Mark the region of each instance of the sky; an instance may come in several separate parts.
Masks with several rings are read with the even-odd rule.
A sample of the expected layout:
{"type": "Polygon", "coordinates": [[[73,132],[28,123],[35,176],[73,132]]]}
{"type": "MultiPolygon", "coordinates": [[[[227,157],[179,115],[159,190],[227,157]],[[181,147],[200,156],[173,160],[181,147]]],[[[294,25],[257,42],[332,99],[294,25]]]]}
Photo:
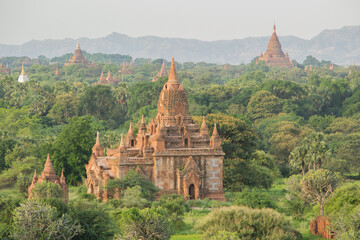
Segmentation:
{"type": "Polygon", "coordinates": [[[162,0],[42,0],[0,0],[0,44],[21,44],[31,40],[58,39],[70,38],[75,39],[83,37],[96,38],[104,37],[113,32],[123,33],[133,37],[146,36],[150,35],[164,37],[190,38],[208,41],[221,40],[242,39],[248,37],[269,36],[272,32],[272,25],[276,23],[278,35],[283,36],[292,35],[306,39],[310,39],[326,29],[338,29],[344,26],[351,26],[360,25],[360,0],[258,0],[184,0],[178,1],[162,0]]]}

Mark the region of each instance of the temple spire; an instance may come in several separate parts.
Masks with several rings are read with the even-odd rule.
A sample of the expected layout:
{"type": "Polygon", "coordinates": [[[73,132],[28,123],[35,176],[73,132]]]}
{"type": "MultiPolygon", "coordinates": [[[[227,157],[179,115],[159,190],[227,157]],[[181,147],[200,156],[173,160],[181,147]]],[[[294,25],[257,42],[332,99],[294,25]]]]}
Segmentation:
{"type": "Polygon", "coordinates": [[[141,126],[145,126],[144,114],[143,116],[142,114],[142,118],[140,126],[141,124],[141,126]]]}
{"type": "Polygon", "coordinates": [[[168,79],[168,83],[173,84],[180,84],[177,78],[176,70],[174,61],[174,57],[172,57],[172,61],[169,75],[168,79]]]}
{"type": "Polygon", "coordinates": [[[96,144],[96,145],[100,145],[99,132],[100,131],[97,131],[96,144]]]}
{"type": "Polygon", "coordinates": [[[214,124],[214,128],[213,131],[212,136],[218,136],[217,126],[215,122],[214,124]]]}
{"type": "Polygon", "coordinates": [[[53,168],[53,165],[50,158],[49,153],[47,156],[47,159],[44,166],[44,170],[43,171],[44,175],[50,176],[51,175],[56,175],[56,174],[53,168]]]}
{"type": "Polygon", "coordinates": [[[22,64],[22,70],[21,75],[25,75],[24,66],[24,64],[22,64]]]}
{"type": "Polygon", "coordinates": [[[80,49],[79,40],[77,40],[76,47],[76,49],[80,49]]]}
{"type": "Polygon", "coordinates": [[[273,33],[276,33],[276,25],[274,23],[273,29],[273,33]]]}
{"type": "Polygon", "coordinates": [[[121,139],[119,147],[120,150],[125,150],[126,148],[126,146],[123,138],[123,134],[121,134],[121,139]]]}
{"type": "Polygon", "coordinates": [[[132,124],[130,121],[130,124],[128,132],[128,137],[130,135],[134,135],[133,129],[132,128],[132,124]]]}
{"type": "Polygon", "coordinates": [[[208,135],[208,128],[205,120],[205,116],[203,116],[202,124],[200,130],[201,135],[208,135]]]}
{"type": "Polygon", "coordinates": [[[61,177],[62,178],[64,178],[64,175],[63,170],[62,168],[61,177]]]}

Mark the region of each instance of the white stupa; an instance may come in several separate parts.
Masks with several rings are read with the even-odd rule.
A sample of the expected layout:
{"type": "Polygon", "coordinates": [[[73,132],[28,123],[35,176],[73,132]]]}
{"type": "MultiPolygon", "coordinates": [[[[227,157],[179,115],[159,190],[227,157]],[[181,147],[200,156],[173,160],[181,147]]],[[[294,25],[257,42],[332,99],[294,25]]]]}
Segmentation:
{"type": "Polygon", "coordinates": [[[18,79],[18,82],[22,83],[25,82],[29,81],[29,77],[25,74],[24,69],[24,65],[22,65],[22,71],[18,79]]]}

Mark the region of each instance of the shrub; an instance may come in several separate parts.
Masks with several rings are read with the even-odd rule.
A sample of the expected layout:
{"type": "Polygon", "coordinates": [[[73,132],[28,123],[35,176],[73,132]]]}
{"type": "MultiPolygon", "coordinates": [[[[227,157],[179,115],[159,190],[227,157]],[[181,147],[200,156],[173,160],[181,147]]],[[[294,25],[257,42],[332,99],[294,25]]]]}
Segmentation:
{"type": "Polygon", "coordinates": [[[28,192],[28,188],[31,184],[32,180],[32,175],[25,175],[20,173],[17,178],[15,185],[15,188],[21,193],[26,193],[28,192]]]}
{"type": "Polygon", "coordinates": [[[235,232],[219,231],[215,235],[210,238],[210,240],[240,240],[236,233],[235,232]]]}
{"type": "Polygon", "coordinates": [[[160,207],[164,209],[167,213],[169,217],[168,218],[169,221],[172,229],[175,230],[179,230],[183,228],[184,228],[185,224],[183,220],[184,213],[190,210],[190,207],[186,202],[183,196],[176,194],[162,194],[158,202],[153,202],[152,206],[156,208],[156,207],[160,207]]]}
{"type": "Polygon", "coordinates": [[[236,233],[239,238],[244,240],[253,239],[273,240],[301,239],[301,234],[293,230],[289,229],[289,220],[279,213],[271,209],[253,209],[241,206],[234,206],[232,207],[226,207],[213,210],[206,218],[206,222],[202,227],[206,239],[209,239],[214,236],[220,231],[224,231],[236,233]]]}
{"type": "Polygon", "coordinates": [[[129,187],[141,186],[142,197],[150,201],[154,200],[154,195],[158,190],[153,184],[153,183],[149,181],[139,173],[135,170],[136,171],[129,171],[124,177],[120,179],[110,180],[107,182],[106,189],[108,189],[109,193],[111,194],[115,192],[115,190],[119,190],[121,192],[125,190],[129,187]]]}
{"type": "Polygon", "coordinates": [[[178,194],[162,194],[158,202],[153,202],[153,207],[161,207],[167,210],[167,211],[170,215],[175,213],[179,216],[183,216],[186,212],[190,210],[190,206],[185,201],[184,197],[178,194]]]}
{"type": "Polygon", "coordinates": [[[32,191],[33,195],[41,199],[48,198],[59,198],[59,199],[64,197],[64,192],[61,187],[57,184],[48,181],[44,181],[40,183],[36,183],[32,191]]]}
{"type": "Polygon", "coordinates": [[[242,205],[253,208],[272,208],[275,206],[274,205],[271,200],[270,197],[269,193],[265,192],[264,190],[256,189],[246,189],[244,190],[238,194],[235,200],[235,204],[238,205],[242,205]]]}
{"type": "Polygon", "coordinates": [[[91,201],[80,199],[80,200],[69,203],[69,213],[75,220],[79,221],[84,231],[83,233],[75,237],[74,239],[95,240],[109,239],[113,237],[115,228],[113,220],[109,213],[109,209],[105,203],[99,203],[95,201],[91,201]]]}
{"type": "Polygon", "coordinates": [[[77,221],[73,221],[71,217],[67,215],[62,215],[59,219],[56,208],[46,204],[36,201],[30,200],[32,201],[26,201],[16,208],[14,212],[13,237],[16,239],[27,239],[31,240],[36,239],[52,239],[56,240],[65,239],[70,239],[75,236],[82,232],[81,225],[77,221]]]}
{"type": "Polygon", "coordinates": [[[360,206],[360,184],[358,183],[347,183],[342,186],[336,190],[334,194],[329,201],[325,207],[325,211],[327,215],[328,214],[336,216],[339,214],[340,210],[342,210],[346,212],[346,214],[352,213],[357,206],[360,206]]]}
{"type": "Polygon", "coordinates": [[[149,203],[146,199],[141,196],[142,195],[141,188],[140,186],[136,186],[132,187],[129,187],[124,191],[124,195],[122,200],[123,206],[129,208],[136,207],[141,209],[149,205],[149,203]]]}
{"type": "Polygon", "coordinates": [[[350,214],[347,214],[346,211],[340,211],[338,216],[332,224],[332,229],[335,233],[335,238],[341,240],[356,239],[360,239],[360,207],[357,207],[350,214]]]}
{"type": "Polygon", "coordinates": [[[170,239],[170,225],[167,218],[166,213],[160,208],[146,208],[141,210],[136,208],[122,210],[118,216],[118,223],[121,231],[120,236],[116,236],[120,239],[132,239],[155,240],[163,240],[170,239]]]}

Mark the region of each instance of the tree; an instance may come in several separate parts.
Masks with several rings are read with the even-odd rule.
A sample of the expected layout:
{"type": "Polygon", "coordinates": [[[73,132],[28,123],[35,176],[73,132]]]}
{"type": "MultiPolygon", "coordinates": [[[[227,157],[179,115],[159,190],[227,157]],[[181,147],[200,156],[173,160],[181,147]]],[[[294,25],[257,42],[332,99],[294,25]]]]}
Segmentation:
{"type": "Polygon", "coordinates": [[[62,199],[64,196],[64,192],[61,187],[57,184],[48,181],[44,181],[40,183],[36,183],[33,190],[32,191],[34,197],[38,197],[39,199],[50,198],[62,199]]]}
{"type": "Polygon", "coordinates": [[[128,187],[124,192],[124,195],[122,199],[123,203],[123,206],[129,208],[136,207],[141,209],[148,205],[149,205],[149,203],[146,199],[141,196],[142,195],[141,188],[140,186],[136,186],[132,187],[128,187]]]}
{"type": "Polygon", "coordinates": [[[85,199],[79,199],[74,201],[70,202],[69,207],[69,214],[72,218],[80,223],[84,231],[80,234],[74,237],[74,239],[79,240],[100,240],[111,239],[114,235],[115,227],[113,219],[109,213],[110,209],[105,203],[101,203],[94,201],[89,201],[85,199]]]}
{"type": "Polygon", "coordinates": [[[82,232],[81,227],[77,222],[75,222],[68,216],[63,215],[60,219],[57,219],[57,212],[55,208],[37,201],[26,201],[16,208],[14,212],[14,220],[13,237],[16,239],[27,240],[48,239],[52,239],[57,240],[64,239],[68,240],[81,233],[82,232]]]}
{"type": "Polygon", "coordinates": [[[252,120],[256,122],[266,118],[271,117],[277,114],[281,111],[282,105],[279,98],[272,94],[271,92],[262,90],[256,93],[251,97],[249,102],[247,106],[247,116],[252,120]]]}
{"type": "Polygon", "coordinates": [[[10,152],[11,152],[13,148],[14,148],[16,143],[14,140],[5,138],[4,139],[0,139],[0,173],[4,170],[9,167],[6,163],[5,160],[5,155],[10,152]]]}
{"type": "Polygon", "coordinates": [[[292,239],[301,239],[301,235],[295,231],[290,229],[290,223],[286,217],[272,209],[267,208],[263,209],[254,209],[242,206],[234,206],[230,207],[226,207],[215,209],[206,217],[206,221],[201,228],[204,232],[205,239],[210,239],[221,231],[224,231],[236,233],[237,237],[240,239],[248,240],[253,239],[277,239],[281,240],[292,239]]]}
{"type": "Polygon", "coordinates": [[[106,189],[113,193],[118,190],[120,193],[128,188],[133,188],[131,187],[139,186],[141,190],[141,197],[151,201],[152,200],[154,199],[154,195],[158,190],[153,184],[153,183],[143,177],[137,170],[133,171],[134,170],[127,172],[127,174],[121,178],[119,179],[110,180],[107,182],[106,189]]]}
{"type": "Polygon", "coordinates": [[[299,165],[300,165],[303,177],[305,174],[305,167],[307,163],[306,158],[308,154],[310,146],[309,140],[306,138],[302,141],[302,145],[297,147],[290,153],[289,158],[289,162],[292,167],[296,169],[299,165]]]}
{"type": "Polygon", "coordinates": [[[329,200],[329,198],[333,193],[335,189],[339,186],[341,182],[341,178],[338,173],[334,173],[328,170],[324,169],[319,169],[315,171],[310,171],[302,178],[301,183],[301,188],[303,195],[304,193],[304,198],[309,200],[320,204],[320,215],[324,215],[324,208],[326,204],[329,200]]]}
{"type": "Polygon", "coordinates": [[[92,124],[91,117],[87,116],[82,117],[75,117],[70,120],[68,125],[65,126],[59,135],[56,139],[53,146],[53,150],[52,159],[55,169],[59,174],[63,168],[67,181],[73,184],[81,182],[82,177],[85,177],[85,170],[84,165],[88,162],[91,155],[91,149],[94,143],[95,143],[94,132],[92,129],[92,124]]]}
{"type": "Polygon", "coordinates": [[[52,118],[58,123],[65,123],[71,118],[77,115],[79,102],[79,97],[74,95],[70,93],[66,94],[56,96],[55,103],[49,112],[48,116],[52,118]]]}
{"type": "Polygon", "coordinates": [[[121,213],[119,221],[122,232],[125,239],[132,239],[155,240],[165,240],[170,239],[170,227],[167,216],[158,211],[162,209],[152,208],[147,208],[140,210],[136,208],[130,208],[132,209],[125,210],[121,213]]]}

